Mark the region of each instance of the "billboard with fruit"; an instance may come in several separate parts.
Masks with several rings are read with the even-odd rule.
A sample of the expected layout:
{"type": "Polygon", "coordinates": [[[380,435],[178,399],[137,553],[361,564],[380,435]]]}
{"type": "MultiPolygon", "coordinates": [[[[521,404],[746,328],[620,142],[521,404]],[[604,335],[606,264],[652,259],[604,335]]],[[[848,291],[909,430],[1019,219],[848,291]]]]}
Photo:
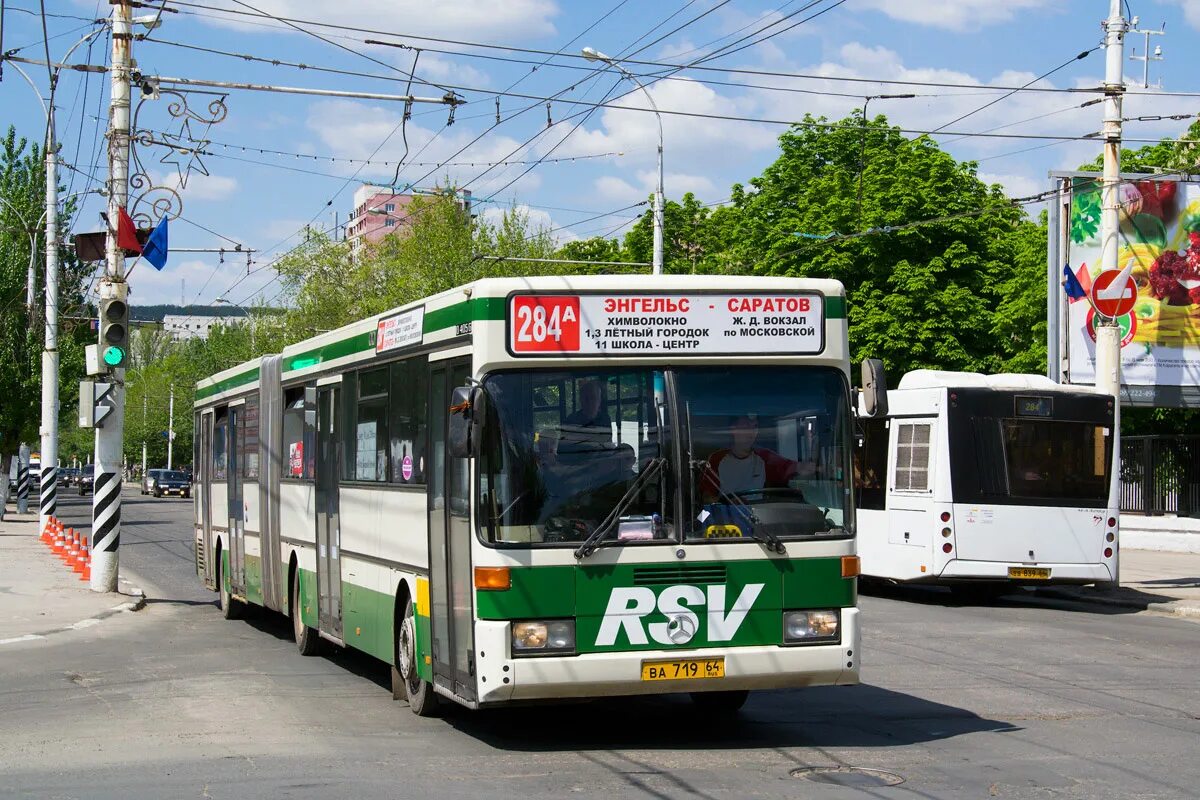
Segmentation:
{"type": "MultiPolygon", "coordinates": [[[[1118,269],[1131,265],[1138,296],[1132,312],[1121,318],[1123,381],[1133,402],[1180,405],[1193,391],[1163,391],[1169,387],[1193,389],[1200,385],[1200,185],[1178,180],[1176,176],[1139,179],[1127,176],[1120,186],[1120,223],[1118,269]]],[[[1074,177],[1072,183],[1067,249],[1068,264],[1086,291],[1101,270],[1100,214],[1101,196],[1098,178],[1074,177]]],[[[1070,299],[1067,306],[1065,343],[1068,369],[1063,382],[1090,384],[1095,380],[1095,353],[1094,312],[1086,299],[1070,299]]]]}

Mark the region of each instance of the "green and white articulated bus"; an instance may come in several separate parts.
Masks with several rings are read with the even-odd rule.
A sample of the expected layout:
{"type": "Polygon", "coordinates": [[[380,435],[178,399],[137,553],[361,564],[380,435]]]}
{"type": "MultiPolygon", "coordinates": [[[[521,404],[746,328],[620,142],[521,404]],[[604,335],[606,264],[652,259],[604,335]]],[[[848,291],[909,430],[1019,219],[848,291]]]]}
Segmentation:
{"type": "Polygon", "coordinates": [[[857,683],[860,663],[854,516],[851,487],[851,411],[844,289],[836,281],[708,276],[591,276],[482,280],[307,340],[199,382],[195,407],[195,547],[197,571],[231,617],[251,603],[289,615],[300,652],[314,654],[326,641],[364,651],[392,665],[393,691],[421,715],[433,713],[441,697],[474,708],[520,701],[681,692],[716,710],[737,710],[750,690],[857,683]]]}

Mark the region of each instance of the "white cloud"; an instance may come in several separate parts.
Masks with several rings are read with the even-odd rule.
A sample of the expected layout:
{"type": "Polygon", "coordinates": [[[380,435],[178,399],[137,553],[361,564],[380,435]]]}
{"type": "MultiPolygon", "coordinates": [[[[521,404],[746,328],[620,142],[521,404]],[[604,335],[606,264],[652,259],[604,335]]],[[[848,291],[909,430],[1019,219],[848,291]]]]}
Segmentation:
{"type": "MultiPolygon", "coordinates": [[[[645,200],[653,193],[657,180],[657,173],[651,170],[637,172],[638,184],[634,185],[623,179],[612,175],[601,176],[594,181],[595,194],[598,198],[615,205],[632,203],[645,200]]],[[[694,175],[683,173],[665,173],[664,178],[664,193],[668,200],[681,198],[684,194],[691,192],[703,202],[714,202],[723,198],[715,196],[719,193],[711,179],[703,175],[694,175]]]]}
{"type": "Polygon", "coordinates": [[[171,257],[163,271],[157,271],[147,262],[139,262],[129,279],[131,305],[135,306],[162,303],[179,303],[182,298],[188,303],[195,302],[205,303],[216,297],[217,287],[226,285],[220,276],[213,276],[214,264],[219,269],[233,270],[238,268],[227,260],[224,265],[218,265],[215,254],[210,260],[191,259],[178,261],[181,257],[177,255],[171,257]],[[197,301],[197,293],[205,287],[203,295],[197,301]]]}
{"type": "Polygon", "coordinates": [[[1007,22],[1026,9],[1053,7],[1040,0],[1008,0],[1004,3],[993,0],[859,0],[859,6],[875,9],[896,20],[957,31],[977,30],[994,24],[1007,22]]]}
{"type": "MultiPolygon", "coordinates": [[[[552,21],[560,12],[554,0],[508,0],[500,4],[487,0],[440,0],[434,3],[423,0],[354,0],[350,2],[313,2],[309,0],[259,0],[254,6],[269,15],[342,25],[367,30],[392,31],[464,39],[502,40],[516,36],[552,36],[557,32],[552,21]]],[[[202,17],[206,23],[262,33],[261,20],[239,15],[202,17]]],[[[214,0],[208,4],[210,12],[220,9],[246,11],[244,7],[225,0],[214,0]]],[[[280,32],[292,32],[280,22],[280,32]]],[[[383,48],[364,48],[377,52],[383,48]]],[[[331,31],[317,28],[326,34],[331,31]]]]}
{"type": "MultiPolygon", "coordinates": [[[[530,158],[534,154],[520,149],[522,141],[506,135],[488,135],[471,145],[476,134],[471,128],[461,125],[440,129],[425,127],[411,120],[406,127],[408,143],[407,165],[400,173],[400,184],[418,180],[422,189],[448,180],[460,186],[469,183],[468,188],[477,195],[485,196],[499,189],[521,173],[524,167],[510,164],[488,170],[487,164],[512,159],[530,158]],[[455,163],[440,168],[434,165],[451,160],[455,163]]],[[[359,170],[360,164],[337,163],[321,167],[350,176],[358,171],[358,180],[390,183],[395,175],[395,163],[405,156],[402,132],[400,128],[402,109],[346,100],[317,101],[309,107],[307,126],[320,140],[319,151],[338,158],[369,159],[376,162],[359,170]]],[[[535,169],[505,190],[505,197],[534,190],[541,185],[541,175],[535,169]]]]}
{"type": "Polygon", "coordinates": [[[1186,21],[1195,28],[1200,29],[1200,0],[1174,0],[1174,2],[1180,6],[1184,14],[1186,21]]]}
{"type": "Polygon", "coordinates": [[[227,199],[237,191],[239,184],[236,178],[195,172],[188,175],[186,185],[181,188],[180,175],[176,172],[153,174],[156,184],[174,189],[180,192],[184,200],[215,201],[227,199]]]}
{"type": "Polygon", "coordinates": [[[1047,189],[1049,185],[1047,180],[1040,180],[1026,175],[997,173],[979,172],[977,178],[989,185],[997,183],[1001,185],[1008,196],[1013,198],[1031,196],[1047,189]]]}

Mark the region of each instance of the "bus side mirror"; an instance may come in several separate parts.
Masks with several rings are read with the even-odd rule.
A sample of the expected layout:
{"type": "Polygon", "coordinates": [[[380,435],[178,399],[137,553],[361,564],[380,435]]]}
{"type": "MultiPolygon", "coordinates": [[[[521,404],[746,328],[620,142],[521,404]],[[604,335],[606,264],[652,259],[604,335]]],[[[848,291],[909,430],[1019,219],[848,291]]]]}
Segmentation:
{"type": "Polygon", "coordinates": [[[485,416],[485,394],[479,386],[462,386],[454,389],[451,402],[447,448],[450,456],[460,458],[472,457],[478,455],[481,449],[483,423],[485,416]]]}
{"type": "Polygon", "coordinates": [[[873,418],[886,416],[888,412],[887,381],[885,369],[882,360],[869,358],[863,360],[861,367],[862,399],[862,405],[865,416],[873,418]]]}

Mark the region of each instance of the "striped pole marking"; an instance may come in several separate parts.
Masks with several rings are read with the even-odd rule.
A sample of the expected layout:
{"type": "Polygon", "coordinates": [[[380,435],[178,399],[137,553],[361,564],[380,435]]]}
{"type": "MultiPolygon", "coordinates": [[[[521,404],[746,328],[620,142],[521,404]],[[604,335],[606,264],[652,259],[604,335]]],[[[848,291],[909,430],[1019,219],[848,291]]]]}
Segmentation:
{"type": "Polygon", "coordinates": [[[121,504],[120,500],[121,482],[119,475],[115,473],[100,473],[95,476],[93,510],[92,553],[115,553],[119,546],[121,504]]]}
{"type": "Polygon", "coordinates": [[[28,508],[29,480],[29,465],[23,461],[19,461],[18,470],[17,493],[17,507],[18,513],[26,513],[28,508]]]}
{"type": "Polygon", "coordinates": [[[50,516],[56,515],[57,483],[57,466],[47,466],[42,468],[41,473],[40,498],[40,515],[43,527],[50,516]]]}

